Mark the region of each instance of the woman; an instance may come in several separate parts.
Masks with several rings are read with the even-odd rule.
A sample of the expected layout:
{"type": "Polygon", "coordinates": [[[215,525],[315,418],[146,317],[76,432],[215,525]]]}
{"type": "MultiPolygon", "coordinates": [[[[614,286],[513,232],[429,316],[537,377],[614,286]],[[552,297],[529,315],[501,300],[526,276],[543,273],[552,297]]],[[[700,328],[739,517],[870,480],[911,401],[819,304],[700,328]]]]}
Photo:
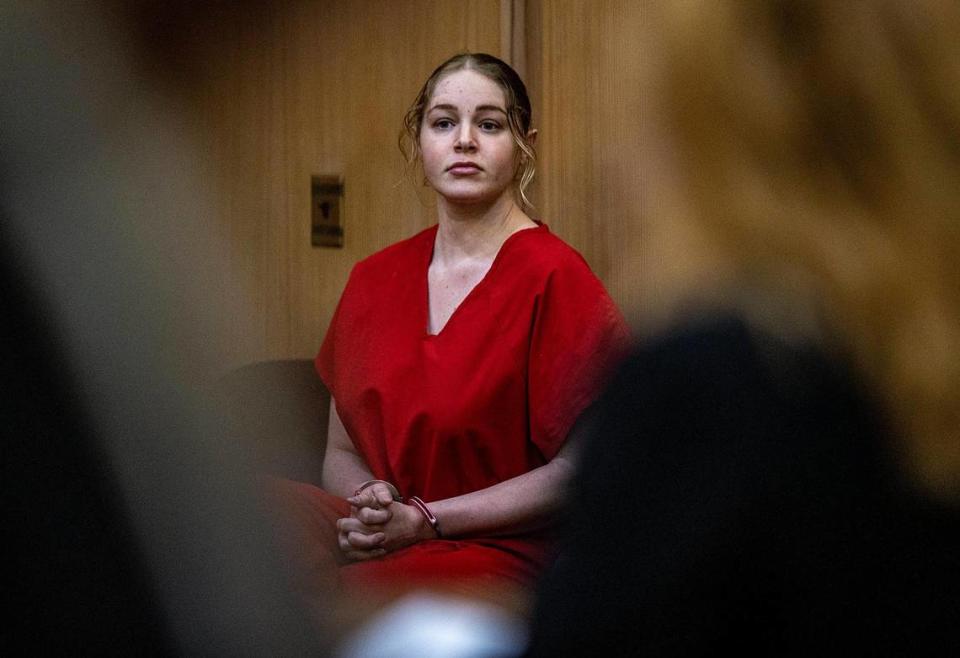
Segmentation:
{"type": "Polygon", "coordinates": [[[602,376],[627,342],[628,335],[618,310],[580,256],[524,211],[530,207],[525,193],[534,173],[534,141],[530,104],[522,81],[507,64],[487,54],[462,54],[447,60],[431,74],[405,118],[400,146],[437,194],[438,224],[356,264],[316,360],[317,369],[332,394],[329,434],[323,472],[323,490],[294,484],[305,519],[325,518],[327,525],[311,522],[316,536],[299,542],[316,547],[309,559],[322,572],[325,550],[335,546],[339,581],[355,584],[474,580],[529,583],[548,561],[548,528],[571,466],[571,449],[565,440],[575,419],[596,394],[602,376]]]}
{"type": "Polygon", "coordinates": [[[644,288],[659,278],[662,290],[641,290],[649,333],[603,395],[573,486],[569,551],[545,581],[531,655],[716,655],[728,652],[768,655],[956,655],[960,646],[956,601],[960,598],[960,357],[960,74],[960,10],[955,3],[912,3],[755,0],[751,2],[646,3],[638,43],[642,44],[645,147],[640,159],[645,193],[646,259],[673,269],[637,277],[644,288]],[[630,516],[607,501],[627,499],[630,516]],[[617,527],[618,543],[607,541],[608,528],[617,527]]]}

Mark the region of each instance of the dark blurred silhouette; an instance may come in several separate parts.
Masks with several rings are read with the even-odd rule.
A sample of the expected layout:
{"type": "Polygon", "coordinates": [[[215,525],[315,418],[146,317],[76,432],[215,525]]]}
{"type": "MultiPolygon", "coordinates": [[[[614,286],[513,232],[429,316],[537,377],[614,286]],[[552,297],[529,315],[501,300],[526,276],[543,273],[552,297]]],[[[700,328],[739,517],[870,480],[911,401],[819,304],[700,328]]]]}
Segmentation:
{"type": "Polygon", "coordinates": [[[0,398],[0,439],[3,445],[4,520],[8,576],[3,580],[7,614],[4,646],[38,654],[59,653],[78,650],[96,655],[166,655],[172,652],[171,635],[132,526],[124,512],[120,487],[97,439],[96,425],[64,370],[66,361],[36,294],[24,281],[20,259],[10,251],[6,232],[0,227],[0,304],[4,310],[0,330],[0,378],[3,394],[0,398]]]}
{"type": "Polygon", "coordinates": [[[0,4],[0,296],[3,357],[0,361],[4,539],[6,548],[4,653],[127,655],[321,655],[335,638],[324,622],[331,600],[308,612],[289,586],[296,576],[275,546],[269,522],[260,513],[254,478],[256,466],[221,422],[227,412],[204,392],[221,367],[224,336],[242,339],[245,313],[229,302],[236,299],[220,248],[196,215],[206,189],[196,174],[195,154],[175,101],[154,87],[144,62],[164,61],[164,53],[138,53],[134,31],[113,3],[33,3],[0,4]],[[224,332],[225,318],[235,327],[224,332]]]}
{"type": "Polygon", "coordinates": [[[960,419],[960,173],[960,6],[950,2],[907,3],[755,0],[743,2],[646,3],[638,34],[643,66],[631,81],[645,85],[640,162],[645,240],[636,316],[642,342],[586,420],[583,456],[572,488],[566,549],[540,590],[531,655],[706,655],[728,650],[769,655],[954,655],[960,648],[960,419]]]}
{"type": "Polygon", "coordinates": [[[720,315],[700,318],[646,343],[626,364],[590,417],[587,446],[573,489],[566,549],[544,583],[535,620],[533,655],[707,655],[733,651],[771,655],[911,655],[960,647],[958,627],[960,521],[955,508],[922,495],[902,478],[880,410],[850,370],[811,346],[795,346],[746,326],[740,318],[720,315]]]}

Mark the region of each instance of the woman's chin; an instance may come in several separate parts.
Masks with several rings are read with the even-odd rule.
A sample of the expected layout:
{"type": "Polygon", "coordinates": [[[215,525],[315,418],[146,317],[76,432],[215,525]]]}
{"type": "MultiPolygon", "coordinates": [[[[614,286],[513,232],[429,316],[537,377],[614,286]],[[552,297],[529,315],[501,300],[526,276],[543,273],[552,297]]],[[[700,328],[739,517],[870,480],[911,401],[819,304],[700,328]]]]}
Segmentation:
{"type": "Polygon", "coordinates": [[[468,207],[487,206],[492,206],[506,195],[509,195],[509,190],[468,190],[458,189],[454,190],[448,189],[437,191],[446,203],[452,206],[468,207]]]}

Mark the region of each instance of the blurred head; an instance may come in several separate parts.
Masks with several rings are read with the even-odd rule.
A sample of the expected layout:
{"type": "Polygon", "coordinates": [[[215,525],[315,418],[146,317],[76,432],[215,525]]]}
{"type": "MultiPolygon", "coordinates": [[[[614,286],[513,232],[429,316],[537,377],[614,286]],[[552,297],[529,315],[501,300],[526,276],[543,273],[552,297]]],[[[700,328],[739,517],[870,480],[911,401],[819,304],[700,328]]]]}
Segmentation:
{"type": "Polygon", "coordinates": [[[644,277],[646,315],[664,320],[688,303],[720,298],[762,322],[777,322],[783,330],[801,314],[829,327],[834,346],[847,351],[884,397],[902,434],[910,439],[905,456],[926,482],[941,490],[960,491],[960,248],[960,39],[960,8],[956,3],[925,0],[916,3],[759,0],[722,3],[693,0],[682,3],[648,3],[644,120],[650,136],[641,155],[645,189],[644,212],[651,277],[644,277]],[[756,303],[778,298],[779,304],[756,303]]]}
{"type": "Polygon", "coordinates": [[[535,175],[536,156],[534,146],[536,131],[532,129],[532,111],[528,95],[524,84],[518,75],[509,65],[497,58],[484,53],[464,53],[453,56],[436,68],[426,81],[405,115],[399,141],[400,147],[409,165],[415,167],[423,165],[422,137],[427,114],[439,85],[452,74],[461,71],[472,71],[493,82],[502,91],[506,113],[503,118],[514,145],[512,180],[515,185],[517,203],[525,210],[532,208],[526,192],[535,175]]]}

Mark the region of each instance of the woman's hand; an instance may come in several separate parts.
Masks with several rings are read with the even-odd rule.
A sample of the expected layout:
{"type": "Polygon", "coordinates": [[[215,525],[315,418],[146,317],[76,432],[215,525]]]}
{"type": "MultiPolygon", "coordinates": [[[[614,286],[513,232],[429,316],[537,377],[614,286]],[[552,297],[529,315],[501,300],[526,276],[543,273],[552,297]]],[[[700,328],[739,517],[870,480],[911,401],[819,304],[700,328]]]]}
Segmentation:
{"type": "Polygon", "coordinates": [[[387,482],[375,481],[365,488],[355,493],[356,494],[346,500],[353,506],[359,508],[366,507],[374,509],[378,509],[388,506],[394,501],[393,492],[387,482]]]}
{"type": "Polygon", "coordinates": [[[378,482],[346,499],[351,505],[351,516],[338,520],[338,544],[345,557],[354,561],[361,561],[381,557],[387,552],[382,546],[385,539],[381,526],[392,518],[390,506],[394,501],[392,493],[386,485],[378,482]]]}
{"type": "Polygon", "coordinates": [[[385,539],[385,535],[382,529],[383,524],[391,519],[393,511],[388,507],[373,507],[373,502],[369,500],[369,505],[357,506],[354,502],[355,496],[347,500],[351,502],[351,516],[337,520],[339,546],[345,557],[353,561],[361,561],[381,557],[387,553],[382,545],[385,539]]]}
{"type": "Polygon", "coordinates": [[[421,512],[415,507],[394,501],[389,491],[384,486],[384,492],[364,491],[346,500],[352,504],[351,517],[338,520],[340,547],[346,557],[354,561],[376,558],[426,539],[435,538],[436,534],[421,512]]]}

